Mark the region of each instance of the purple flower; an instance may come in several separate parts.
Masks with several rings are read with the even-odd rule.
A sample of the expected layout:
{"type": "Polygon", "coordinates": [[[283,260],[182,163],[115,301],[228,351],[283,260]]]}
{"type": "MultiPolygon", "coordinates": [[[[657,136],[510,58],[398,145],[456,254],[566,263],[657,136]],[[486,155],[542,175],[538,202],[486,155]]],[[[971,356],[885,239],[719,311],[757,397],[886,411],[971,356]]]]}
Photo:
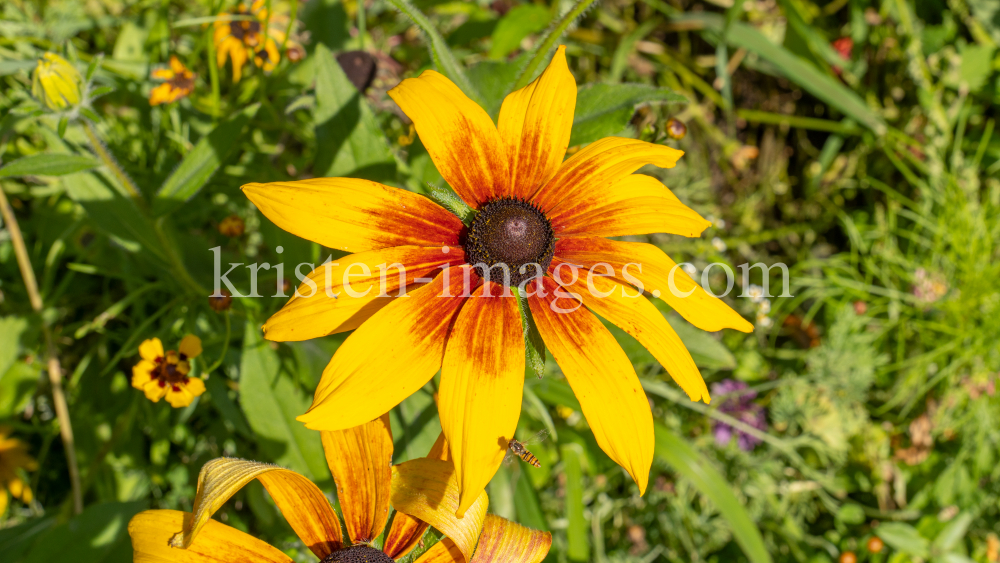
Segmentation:
{"type": "MultiPolygon", "coordinates": [[[[766,414],[763,407],[753,402],[757,395],[756,391],[749,390],[747,384],[741,381],[726,379],[712,385],[712,395],[722,398],[718,410],[754,428],[763,431],[767,430],[766,414]]],[[[719,421],[715,421],[713,431],[717,444],[721,446],[727,445],[735,434],[738,446],[744,451],[751,451],[762,441],[758,438],[719,421]]]]}

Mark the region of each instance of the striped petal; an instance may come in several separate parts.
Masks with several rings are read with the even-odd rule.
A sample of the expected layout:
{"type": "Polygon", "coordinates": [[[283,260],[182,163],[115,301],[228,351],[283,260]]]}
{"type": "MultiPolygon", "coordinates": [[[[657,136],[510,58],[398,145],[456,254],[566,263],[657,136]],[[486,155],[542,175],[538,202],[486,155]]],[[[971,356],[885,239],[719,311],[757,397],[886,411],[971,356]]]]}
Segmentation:
{"type": "Polygon", "coordinates": [[[426,70],[419,77],[406,79],[387,93],[413,122],[420,139],[440,173],[462,199],[474,208],[497,195],[509,193],[510,179],[507,157],[500,135],[490,116],[445,76],[432,70],[426,70]]]}
{"type": "Polygon", "coordinates": [[[383,552],[395,561],[400,559],[412,551],[417,545],[429,526],[426,522],[400,512],[396,512],[383,546],[383,552]]]}
{"type": "Polygon", "coordinates": [[[397,510],[428,523],[451,539],[465,557],[466,561],[470,560],[482,529],[489,501],[486,492],[482,492],[461,518],[456,516],[459,502],[459,484],[453,463],[433,459],[421,458],[402,463],[393,467],[392,490],[392,505],[397,510]]]}
{"type": "Polygon", "coordinates": [[[439,542],[435,544],[418,558],[415,563],[464,563],[468,560],[456,544],[447,538],[442,538],[439,542]]]}
{"type": "Polygon", "coordinates": [[[132,542],[134,563],[292,563],[291,559],[279,550],[252,536],[218,522],[209,520],[201,530],[196,540],[186,548],[173,547],[169,543],[170,537],[182,529],[185,518],[191,514],[172,510],[150,510],[139,513],[129,522],[128,529],[132,542]]]}
{"type": "Polygon", "coordinates": [[[459,246],[459,231],[464,227],[457,217],[423,196],[366,180],[347,178],[318,178],[291,182],[253,183],[242,186],[242,190],[264,215],[279,227],[295,235],[331,248],[354,253],[396,246],[459,246]]]}
{"type": "Polygon", "coordinates": [[[369,543],[381,534],[388,519],[390,500],[391,467],[393,444],[388,412],[381,417],[362,425],[345,430],[321,432],[321,437],[326,459],[335,480],[345,526],[352,543],[369,543]]]}
{"type": "Polygon", "coordinates": [[[521,409],[525,362],[522,325],[517,301],[514,296],[502,297],[502,285],[487,282],[476,290],[460,311],[449,336],[443,362],[438,406],[443,431],[449,443],[461,487],[458,515],[463,515],[493,477],[503,460],[509,440],[513,437],[521,409]]]}
{"type": "Polygon", "coordinates": [[[654,443],[652,414],[645,394],[628,358],[606,327],[576,299],[569,295],[550,278],[541,278],[542,291],[528,298],[530,309],[545,344],[562,370],[576,397],[600,447],[632,476],[642,495],[646,488],[653,455],[654,443]]]}
{"type": "Polygon", "coordinates": [[[267,490],[289,524],[303,542],[308,547],[321,559],[343,546],[339,520],[326,497],[310,480],[295,472],[270,464],[231,458],[217,458],[206,463],[201,469],[191,519],[185,519],[183,529],[168,539],[172,547],[187,548],[196,544],[200,534],[211,521],[210,517],[235,493],[254,479],[258,479],[267,490]]]}
{"type": "Polygon", "coordinates": [[[651,164],[664,168],[673,168],[683,152],[672,148],[627,138],[609,137],[594,142],[575,154],[562,164],[555,176],[551,179],[532,197],[532,201],[547,213],[555,212],[560,205],[573,206],[577,199],[595,191],[603,191],[643,166],[651,164]]]}
{"type": "Polygon", "coordinates": [[[711,223],[685,205],[665,186],[658,179],[640,174],[632,174],[624,177],[605,189],[597,189],[582,193],[558,206],[548,216],[558,237],[584,236],[591,237],[601,237],[664,233],[693,237],[699,236],[711,223]]]}
{"type": "Polygon", "coordinates": [[[363,424],[384,414],[429,381],[441,366],[448,330],[465,298],[461,296],[468,266],[448,269],[428,284],[412,292],[406,298],[394,300],[374,315],[346,339],[338,349],[322,376],[309,411],[297,419],[309,428],[319,430],[339,430],[363,424]]]}
{"type": "MultiPolygon", "coordinates": [[[[561,277],[557,276],[556,281],[569,290],[577,294],[588,308],[634,337],[650,352],[693,401],[703,400],[706,404],[710,402],[710,397],[706,384],[685,345],[657,308],[637,291],[605,277],[581,275],[574,281],[568,271],[569,267],[563,267],[561,277]],[[587,287],[593,285],[593,292],[587,287]]],[[[555,272],[561,261],[554,259],[549,272],[555,272]]]]}
{"type": "Polygon", "coordinates": [[[562,163],[569,143],[577,96],[577,85],[568,67],[565,54],[565,46],[560,46],[545,71],[534,81],[525,87],[510,94],[505,98],[499,114],[498,129],[506,149],[512,181],[512,195],[522,198],[527,198],[556,173],[562,163]]]}
{"type": "MultiPolygon", "coordinates": [[[[610,240],[602,238],[569,238],[557,240],[555,254],[560,260],[579,265],[589,272],[596,264],[608,264],[613,270],[617,281],[634,285],[636,281],[640,282],[644,290],[662,299],[688,321],[700,329],[713,332],[728,328],[748,333],[753,331],[753,325],[747,321],[720,299],[709,294],[659,248],[651,244],[610,240]],[[631,280],[623,278],[623,272],[635,279],[631,280]]],[[[596,274],[604,270],[593,269],[596,274]]]]}
{"type": "Polygon", "coordinates": [[[281,310],[272,316],[263,327],[266,338],[273,341],[301,341],[355,329],[392,300],[399,292],[401,277],[405,278],[406,286],[411,290],[416,289],[417,279],[429,280],[437,269],[444,265],[458,265],[465,262],[463,248],[402,246],[353,254],[322,265],[312,271],[281,310]]]}
{"type": "Polygon", "coordinates": [[[551,547],[552,537],[550,533],[531,529],[507,520],[501,517],[489,514],[486,518],[476,551],[471,563],[540,563],[547,555],[551,547]]]}

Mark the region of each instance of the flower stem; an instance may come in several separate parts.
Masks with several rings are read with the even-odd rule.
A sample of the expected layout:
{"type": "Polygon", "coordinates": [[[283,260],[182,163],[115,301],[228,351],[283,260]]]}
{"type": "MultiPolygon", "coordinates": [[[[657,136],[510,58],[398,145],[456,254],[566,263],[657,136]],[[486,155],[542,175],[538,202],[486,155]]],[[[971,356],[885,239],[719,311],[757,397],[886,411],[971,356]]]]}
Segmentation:
{"type": "Polygon", "coordinates": [[[226,332],[222,351],[217,361],[205,370],[202,376],[207,377],[210,373],[219,368],[219,367],[223,362],[228,351],[231,335],[231,325],[230,312],[226,311],[224,316],[225,320],[226,332]]]}
{"type": "Polygon", "coordinates": [[[86,134],[96,155],[107,167],[132,198],[136,200],[140,205],[144,205],[144,201],[136,185],[123,169],[101,140],[93,124],[88,119],[81,119],[86,134]]]}
{"type": "Polygon", "coordinates": [[[559,39],[566,31],[570,24],[580,16],[593,4],[595,0],[579,0],[557,23],[551,30],[537,49],[515,85],[514,90],[522,88],[530,82],[540,66],[559,39]]]}
{"type": "Polygon", "coordinates": [[[82,512],[82,496],[79,472],[75,452],[73,431],[67,403],[62,385],[63,375],[50,327],[42,314],[43,304],[27,250],[18,223],[8,202],[5,192],[0,188],[0,212],[7,227],[32,308],[42,319],[42,329],[46,345],[47,364],[54,404],[66,455],[71,484],[74,511],[77,515],[82,512]]]}

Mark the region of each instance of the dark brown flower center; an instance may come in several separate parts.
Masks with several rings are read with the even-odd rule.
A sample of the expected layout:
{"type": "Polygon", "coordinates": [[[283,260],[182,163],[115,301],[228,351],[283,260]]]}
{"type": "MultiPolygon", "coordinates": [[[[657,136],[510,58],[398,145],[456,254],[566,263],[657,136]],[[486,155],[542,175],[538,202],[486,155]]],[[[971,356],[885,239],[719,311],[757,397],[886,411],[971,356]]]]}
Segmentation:
{"type": "MultiPolygon", "coordinates": [[[[258,36],[262,27],[260,21],[256,20],[235,20],[230,22],[230,32],[232,36],[250,46],[255,46],[258,42],[258,36]]],[[[235,11],[235,15],[243,16],[250,15],[249,11],[241,10],[235,11]]]]}
{"type": "Polygon", "coordinates": [[[164,357],[158,357],[155,362],[156,365],[151,374],[152,377],[159,380],[161,388],[167,385],[176,385],[182,383],[187,384],[190,368],[186,355],[171,351],[164,357]]]}
{"type": "Polygon", "coordinates": [[[389,557],[381,551],[365,545],[356,545],[348,548],[333,552],[323,559],[321,563],[394,563],[393,559],[389,557]]]}
{"type": "Polygon", "coordinates": [[[480,275],[494,282],[518,287],[525,281],[543,275],[548,268],[553,257],[555,238],[550,222],[540,210],[533,205],[520,199],[507,197],[493,200],[483,205],[479,210],[469,230],[465,245],[467,260],[476,267],[480,275]]]}

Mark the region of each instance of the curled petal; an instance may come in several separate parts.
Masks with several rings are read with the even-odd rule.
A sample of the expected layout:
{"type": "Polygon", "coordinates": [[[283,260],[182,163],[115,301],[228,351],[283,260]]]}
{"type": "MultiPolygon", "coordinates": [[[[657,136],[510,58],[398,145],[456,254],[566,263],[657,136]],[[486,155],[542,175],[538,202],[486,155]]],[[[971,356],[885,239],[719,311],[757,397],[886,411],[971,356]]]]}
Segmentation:
{"type": "Polygon", "coordinates": [[[483,530],[474,556],[471,563],[540,563],[546,556],[551,548],[552,538],[550,533],[531,529],[520,525],[495,515],[488,514],[485,520],[483,530]]]}
{"type": "Polygon", "coordinates": [[[132,541],[133,563],[292,563],[291,559],[280,551],[265,542],[229,526],[210,520],[205,523],[196,540],[185,548],[170,546],[170,537],[180,531],[192,514],[171,510],[149,510],[137,514],[129,523],[128,530],[132,541]]]}
{"type": "Polygon", "coordinates": [[[312,482],[298,473],[270,464],[230,458],[217,458],[206,463],[199,475],[198,488],[191,519],[185,521],[183,530],[170,539],[170,546],[187,548],[191,546],[200,532],[210,521],[210,517],[234,494],[253,479],[260,480],[299,538],[321,559],[343,545],[339,521],[327,498],[312,482]]]}
{"type": "Polygon", "coordinates": [[[391,465],[393,449],[393,443],[388,414],[365,424],[345,430],[321,432],[322,443],[327,461],[335,480],[345,526],[352,543],[367,543],[381,535],[388,518],[390,499],[391,465]]]}
{"type": "Polygon", "coordinates": [[[426,522],[443,533],[454,542],[464,556],[466,561],[470,560],[481,531],[489,502],[486,493],[482,492],[461,518],[456,517],[459,504],[459,484],[453,465],[449,462],[422,458],[409,461],[393,467],[392,488],[392,505],[396,510],[426,522]]]}
{"type": "Polygon", "coordinates": [[[439,542],[435,544],[418,558],[415,563],[464,563],[468,560],[456,544],[447,538],[442,538],[439,542]]]}

